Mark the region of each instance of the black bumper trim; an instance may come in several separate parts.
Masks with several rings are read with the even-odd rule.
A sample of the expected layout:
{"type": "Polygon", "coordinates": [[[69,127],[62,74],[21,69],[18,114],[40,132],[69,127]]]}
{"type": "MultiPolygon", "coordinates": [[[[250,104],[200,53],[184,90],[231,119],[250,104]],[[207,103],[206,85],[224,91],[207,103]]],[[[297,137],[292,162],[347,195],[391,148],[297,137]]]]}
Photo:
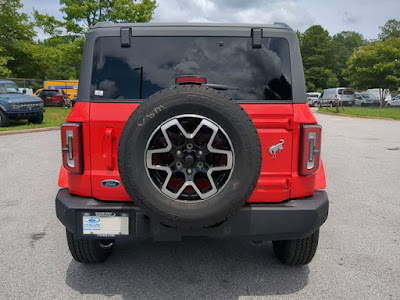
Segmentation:
{"type": "Polygon", "coordinates": [[[13,112],[9,111],[7,112],[7,116],[11,119],[23,119],[25,118],[39,116],[43,114],[43,110],[34,110],[30,111],[16,111],[18,112],[12,111],[13,112]]]}
{"type": "MultiPolygon", "coordinates": [[[[114,212],[118,214],[124,213],[129,215],[129,237],[136,239],[173,240],[179,240],[185,236],[206,236],[216,238],[241,237],[250,237],[254,239],[275,240],[283,240],[303,238],[312,234],[324,223],[328,216],[329,202],[327,194],[324,190],[315,191],[314,195],[306,198],[290,200],[282,203],[260,204],[247,204],[234,215],[220,225],[214,227],[192,230],[182,230],[166,226],[151,220],[137,207],[132,203],[111,202],[99,201],[92,198],[81,197],[70,194],[67,189],[60,189],[56,198],[56,213],[58,218],[68,230],[82,238],[82,214],[93,212],[114,212]]],[[[97,238],[99,237],[85,235],[85,238],[97,238]]]]}

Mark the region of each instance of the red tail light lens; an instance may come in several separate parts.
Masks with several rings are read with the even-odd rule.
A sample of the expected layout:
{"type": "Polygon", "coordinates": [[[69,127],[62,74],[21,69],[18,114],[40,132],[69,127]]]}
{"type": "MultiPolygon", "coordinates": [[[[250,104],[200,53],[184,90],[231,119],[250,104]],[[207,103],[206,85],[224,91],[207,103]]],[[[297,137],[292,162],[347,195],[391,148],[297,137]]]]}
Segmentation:
{"type": "Polygon", "coordinates": [[[206,78],[205,77],[195,76],[179,76],[181,77],[177,77],[175,81],[176,84],[206,84],[207,82],[206,78]]]}
{"type": "Polygon", "coordinates": [[[316,172],[319,168],[320,163],[321,141],[321,131],[322,127],[319,125],[314,125],[302,124],[301,127],[300,150],[299,170],[299,174],[303,176],[307,176],[312,174],[316,172]]]}
{"type": "Polygon", "coordinates": [[[61,128],[61,135],[62,151],[63,165],[65,169],[71,173],[76,174],[82,174],[83,170],[82,132],[81,124],[79,123],[64,123],[61,128]]]}

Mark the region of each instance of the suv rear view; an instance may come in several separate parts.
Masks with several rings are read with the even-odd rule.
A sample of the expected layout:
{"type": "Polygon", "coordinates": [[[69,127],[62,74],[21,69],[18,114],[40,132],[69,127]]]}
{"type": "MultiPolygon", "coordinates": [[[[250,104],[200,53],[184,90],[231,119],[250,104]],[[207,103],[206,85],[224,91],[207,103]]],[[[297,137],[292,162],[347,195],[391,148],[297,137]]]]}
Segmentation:
{"type": "Polygon", "coordinates": [[[64,107],[68,106],[69,102],[69,98],[67,94],[61,89],[44,89],[40,92],[39,96],[44,102],[45,107],[46,106],[55,106],[64,107]]]}
{"type": "Polygon", "coordinates": [[[323,166],[320,161],[321,129],[307,104],[301,59],[296,34],[285,25],[161,24],[116,24],[100,23],[88,33],[84,50],[77,101],[61,131],[63,160],[59,178],[60,190],[56,198],[56,214],[66,228],[68,245],[74,259],[80,262],[91,263],[104,261],[110,253],[116,240],[123,238],[162,240],[179,240],[186,236],[206,236],[218,238],[243,238],[272,240],[275,252],[282,262],[291,265],[308,264],[314,255],[318,244],[319,228],[327,218],[328,204],[323,166]]]}

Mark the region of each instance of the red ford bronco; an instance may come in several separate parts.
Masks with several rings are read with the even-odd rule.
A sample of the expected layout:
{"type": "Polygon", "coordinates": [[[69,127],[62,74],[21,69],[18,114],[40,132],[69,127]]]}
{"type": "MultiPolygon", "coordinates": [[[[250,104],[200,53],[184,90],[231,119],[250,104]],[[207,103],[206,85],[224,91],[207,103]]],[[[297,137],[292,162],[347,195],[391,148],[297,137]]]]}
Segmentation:
{"type": "Polygon", "coordinates": [[[163,240],[178,240],[188,236],[204,236],[214,238],[247,238],[253,240],[272,240],[275,254],[284,264],[297,265],[309,263],[316,252],[320,227],[328,216],[328,200],[323,166],[320,160],[321,129],[307,104],[301,55],[295,32],[282,22],[273,25],[175,24],[121,24],[99,23],[87,35],[83,55],[77,101],[61,131],[63,165],[60,170],[56,209],[57,216],[65,227],[69,249],[75,261],[86,263],[102,262],[108,257],[116,240],[123,238],[163,240]]]}

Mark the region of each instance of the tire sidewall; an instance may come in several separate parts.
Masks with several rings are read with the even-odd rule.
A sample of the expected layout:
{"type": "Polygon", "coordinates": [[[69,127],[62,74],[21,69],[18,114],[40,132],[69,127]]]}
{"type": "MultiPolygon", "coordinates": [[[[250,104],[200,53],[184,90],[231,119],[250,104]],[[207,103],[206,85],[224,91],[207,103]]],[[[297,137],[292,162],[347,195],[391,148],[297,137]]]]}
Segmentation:
{"type": "MultiPolygon", "coordinates": [[[[201,89],[183,87],[174,91],[168,90],[164,95],[160,94],[146,100],[136,110],[129,119],[121,137],[118,154],[121,177],[123,183],[128,193],[137,204],[150,216],[161,219],[166,223],[174,225],[178,222],[182,225],[191,224],[212,225],[225,219],[237,208],[244,204],[254,188],[260,171],[260,164],[256,163],[262,158],[244,159],[249,153],[249,145],[254,144],[254,138],[258,142],[254,147],[259,150],[260,146],[258,136],[255,131],[244,135],[251,120],[243,120],[235,107],[236,103],[227,104],[228,99],[222,102],[218,92],[210,92],[204,95],[201,89]],[[222,189],[216,194],[202,201],[189,202],[175,201],[161,192],[153,183],[148,175],[145,164],[145,151],[149,138],[158,127],[166,121],[177,116],[186,114],[194,114],[208,118],[219,125],[223,129],[230,139],[233,147],[234,155],[234,166],[229,178],[222,189]]],[[[250,151],[251,155],[260,151],[250,151]]]]}

